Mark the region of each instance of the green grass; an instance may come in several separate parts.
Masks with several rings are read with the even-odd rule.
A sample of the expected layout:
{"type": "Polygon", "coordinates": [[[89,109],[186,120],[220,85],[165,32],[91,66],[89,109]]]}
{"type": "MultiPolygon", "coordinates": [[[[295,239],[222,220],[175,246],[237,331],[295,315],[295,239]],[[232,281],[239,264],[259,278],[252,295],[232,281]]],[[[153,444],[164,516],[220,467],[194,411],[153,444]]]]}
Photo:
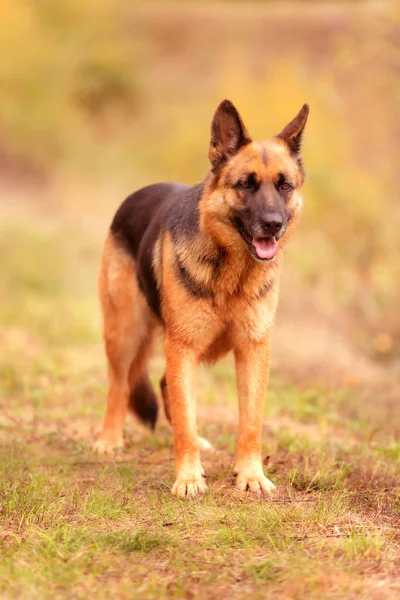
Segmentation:
{"type": "MultiPolygon", "coordinates": [[[[376,598],[394,598],[399,549],[397,527],[400,510],[398,436],[399,419],[393,418],[388,429],[378,429],[386,410],[384,401],[377,412],[374,393],[354,388],[327,389],[322,386],[285,384],[278,369],[273,373],[267,403],[263,453],[271,478],[279,487],[273,499],[258,499],[235,491],[232,484],[236,401],[233,366],[229,360],[200,373],[199,427],[214,443],[218,452],[203,456],[210,490],[205,497],[197,501],[182,502],[170,495],[173,473],[171,432],[163,417],[154,436],[129,423],[126,432],[127,450],[117,458],[99,458],[90,451],[104,408],[106,381],[94,284],[99,240],[76,231],[71,244],[70,226],[42,227],[40,220],[29,224],[3,223],[3,270],[7,286],[17,289],[14,297],[3,295],[0,315],[1,333],[8,345],[0,360],[0,596],[8,599],[114,597],[129,599],[213,597],[220,598],[364,598],[384,576],[384,588],[377,587],[376,598]],[[72,269],[50,269],[54,257],[71,265],[77,256],[85,257],[79,265],[91,277],[76,277],[72,269]],[[26,305],[41,308],[24,314],[26,305]],[[366,411],[372,418],[367,424],[363,415],[366,411]]],[[[157,356],[151,371],[156,382],[164,366],[157,356]]]]}

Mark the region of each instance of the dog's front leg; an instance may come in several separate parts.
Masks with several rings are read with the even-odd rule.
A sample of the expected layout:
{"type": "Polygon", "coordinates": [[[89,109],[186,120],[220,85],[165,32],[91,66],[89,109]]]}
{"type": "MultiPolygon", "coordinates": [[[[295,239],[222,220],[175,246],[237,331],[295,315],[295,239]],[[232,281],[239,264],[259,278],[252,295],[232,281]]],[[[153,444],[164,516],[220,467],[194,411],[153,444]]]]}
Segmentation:
{"type": "Polygon", "coordinates": [[[168,388],[169,407],[174,435],[174,441],[176,468],[176,479],[171,492],[181,498],[188,497],[194,497],[206,491],[207,487],[204,480],[204,473],[200,460],[196,424],[195,401],[194,395],[196,371],[198,364],[195,351],[167,335],[165,340],[166,362],[166,376],[168,388]]]}
{"type": "Polygon", "coordinates": [[[263,402],[268,382],[269,368],[269,339],[264,342],[248,342],[235,350],[236,372],[239,403],[239,430],[235,471],[236,477],[236,487],[243,491],[249,490],[258,493],[269,493],[276,487],[264,475],[261,456],[261,440],[263,413],[263,402]]]}

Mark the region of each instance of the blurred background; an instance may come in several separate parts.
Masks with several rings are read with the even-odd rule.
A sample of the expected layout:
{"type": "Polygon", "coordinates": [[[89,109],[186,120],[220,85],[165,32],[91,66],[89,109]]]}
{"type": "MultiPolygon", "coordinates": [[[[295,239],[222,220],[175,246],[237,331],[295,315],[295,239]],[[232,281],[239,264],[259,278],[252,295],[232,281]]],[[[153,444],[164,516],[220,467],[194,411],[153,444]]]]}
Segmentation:
{"type": "Polygon", "coordinates": [[[398,2],[318,2],[314,1],[216,2],[135,2],[120,0],[2,0],[0,7],[0,233],[1,270],[0,299],[1,392],[4,398],[17,394],[38,403],[46,388],[54,395],[92,394],[102,403],[105,375],[95,283],[101,246],[113,214],[124,197],[141,186],[161,180],[194,183],[204,178],[208,168],[207,155],[211,116],[223,97],[234,101],[254,139],[263,139],[280,131],[306,101],[312,107],[303,145],[306,174],[303,221],[287,249],[281,303],[274,339],[273,377],[301,385],[360,386],[380,398],[398,399],[400,366],[400,213],[398,151],[400,128],[400,14],[398,2]]]}

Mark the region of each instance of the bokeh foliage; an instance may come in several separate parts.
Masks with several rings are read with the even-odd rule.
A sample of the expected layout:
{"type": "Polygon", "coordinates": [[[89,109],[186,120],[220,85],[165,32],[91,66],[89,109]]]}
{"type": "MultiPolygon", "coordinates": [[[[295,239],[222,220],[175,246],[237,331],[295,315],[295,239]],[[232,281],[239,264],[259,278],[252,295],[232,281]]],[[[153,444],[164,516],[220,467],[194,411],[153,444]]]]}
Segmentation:
{"type": "Polygon", "coordinates": [[[300,285],[304,283],[316,290],[327,313],[341,305],[376,328],[390,329],[395,335],[399,328],[391,316],[399,300],[400,213],[397,150],[399,136],[400,60],[398,37],[400,14],[395,4],[293,2],[235,3],[133,3],[125,1],[38,0],[34,2],[4,0],[0,7],[0,90],[0,162],[23,164],[50,175],[55,181],[66,174],[78,181],[104,183],[118,177],[128,179],[132,188],[159,179],[178,179],[194,182],[206,173],[209,121],[217,103],[225,96],[234,100],[256,139],[276,133],[307,100],[312,108],[304,149],[308,180],[304,191],[306,209],[300,232],[293,241],[290,263],[300,285]]]}

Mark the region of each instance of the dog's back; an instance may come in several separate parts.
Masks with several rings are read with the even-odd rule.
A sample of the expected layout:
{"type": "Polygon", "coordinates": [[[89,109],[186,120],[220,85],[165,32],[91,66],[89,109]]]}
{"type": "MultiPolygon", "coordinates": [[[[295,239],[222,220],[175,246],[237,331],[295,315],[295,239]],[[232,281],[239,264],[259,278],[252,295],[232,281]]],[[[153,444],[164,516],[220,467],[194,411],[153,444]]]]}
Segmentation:
{"type": "Polygon", "coordinates": [[[140,189],[126,198],[117,211],[115,215],[110,228],[115,237],[121,241],[132,256],[136,259],[139,253],[141,242],[150,226],[156,239],[161,229],[163,218],[167,210],[175,203],[179,202],[179,199],[186,190],[191,189],[189,185],[174,183],[157,183],[140,189]]]}
{"type": "Polygon", "coordinates": [[[157,183],[143,188],[132,194],[122,203],[113,220],[110,230],[116,242],[120,244],[135,261],[136,276],[141,290],[145,296],[151,308],[158,318],[162,320],[160,291],[155,279],[153,265],[154,247],[162,231],[167,230],[174,236],[195,234],[198,229],[198,204],[201,194],[200,186],[193,186],[176,183],[157,183]]]}

